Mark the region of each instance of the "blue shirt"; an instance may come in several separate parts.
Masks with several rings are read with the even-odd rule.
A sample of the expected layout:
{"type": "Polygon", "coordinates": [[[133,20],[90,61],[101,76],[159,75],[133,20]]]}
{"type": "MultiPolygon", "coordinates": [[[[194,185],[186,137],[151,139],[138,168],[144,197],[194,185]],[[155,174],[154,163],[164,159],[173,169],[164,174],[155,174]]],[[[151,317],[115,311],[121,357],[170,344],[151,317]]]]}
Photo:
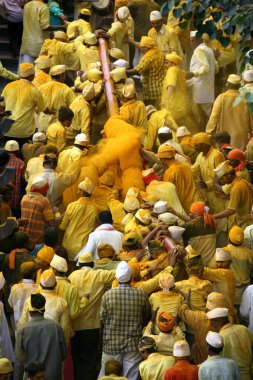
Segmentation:
{"type": "Polygon", "coordinates": [[[239,368],[235,361],[231,359],[225,358],[219,355],[208,357],[208,359],[200,365],[198,373],[198,379],[201,380],[240,380],[240,375],[239,368]]]}

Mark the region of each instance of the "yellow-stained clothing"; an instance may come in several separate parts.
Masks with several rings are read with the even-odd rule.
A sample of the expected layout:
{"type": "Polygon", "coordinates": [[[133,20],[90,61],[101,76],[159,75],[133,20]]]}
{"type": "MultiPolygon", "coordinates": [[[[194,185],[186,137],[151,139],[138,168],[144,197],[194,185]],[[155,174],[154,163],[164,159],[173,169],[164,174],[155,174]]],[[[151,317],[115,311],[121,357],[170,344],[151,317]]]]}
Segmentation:
{"type": "Polygon", "coordinates": [[[72,272],[69,278],[72,284],[79,289],[79,293],[84,294],[89,296],[89,302],[79,317],[73,321],[73,327],[75,331],[90,329],[96,329],[100,328],[100,313],[102,297],[106,290],[110,288],[111,284],[115,277],[115,270],[93,270],[88,267],[83,267],[82,269],[72,272]]]}
{"type": "Polygon", "coordinates": [[[155,28],[151,28],[148,33],[148,36],[152,38],[155,42],[155,46],[160,50],[166,55],[171,53],[174,52],[180,56],[183,57],[183,55],[180,43],[177,35],[173,29],[173,28],[163,24],[158,33],[155,28]]]}
{"type": "Polygon", "coordinates": [[[107,31],[110,36],[113,44],[113,47],[117,48],[123,51],[124,55],[124,59],[128,62],[129,62],[129,45],[126,40],[128,34],[129,28],[129,23],[126,21],[120,22],[122,21],[116,21],[111,24],[111,28],[107,31]]]}
{"type": "Polygon", "coordinates": [[[224,295],[226,307],[232,311],[233,314],[235,311],[234,307],[235,301],[235,277],[234,273],[232,269],[225,269],[219,268],[215,269],[205,268],[203,276],[203,278],[210,281],[213,285],[213,290],[214,292],[218,292],[224,295]]]}
{"type": "Polygon", "coordinates": [[[62,106],[68,106],[68,108],[75,98],[75,94],[66,84],[53,80],[46,83],[39,87],[38,91],[39,90],[43,97],[45,103],[47,108],[56,110],[56,115],[47,115],[43,113],[40,113],[39,117],[38,126],[39,131],[46,131],[49,125],[57,121],[58,110],[62,106]]]}
{"type": "Polygon", "coordinates": [[[147,118],[146,109],[144,103],[141,101],[133,99],[131,99],[121,105],[120,110],[120,115],[124,117],[128,123],[138,128],[142,128],[146,130],[147,128],[147,118]]]}
{"type": "Polygon", "coordinates": [[[97,208],[95,204],[90,198],[86,197],[80,197],[78,200],[69,204],[66,210],[62,221],[59,227],[60,229],[65,231],[63,240],[62,245],[67,250],[69,259],[73,262],[75,257],[88,241],[89,234],[94,231],[97,225],[97,221],[98,215],[97,208]]]}
{"type": "Polygon", "coordinates": [[[69,38],[72,39],[74,36],[75,38],[75,32],[77,28],[80,36],[84,35],[87,31],[90,31],[91,33],[92,29],[90,23],[84,20],[80,19],[76,20],[75,20],[69,23],[68,23],[66,32],[69,38]]]}
{"type": "MultiPolygon", "coordinates": [[[[159,277],[161,273],[170,273],[173,271],[173,267],[169,266],[168,265],[165,269],[150,279],[145,281],[132,282],[131,286],[136,287],[141,289],[148,295],[149,295],[156,290],[159,284],[159,277]]],[[[135,260],[135,258],[131,259],[134,260],[135,260]]]]}
{"type": "Polygon", "coordinates": [[[175,185],[178,196],[181,203],[185,211],[189,213],[190,207],[193,202],[195,191],[195,185],[193,176],[190,168],[187,164],[181,163],[175,160],[174,160],[166,170],[164,174],[163,181],[171,182],[175,185]]]}
{"type": "Polygon", "coordinates": [[[113,224],[114,228],[122,232],[124,232],[124,226],[122,225],[122,221],[126,215],[127,214],[124,210],[124,208],[123,203],[118,200],[111,197],[108,201],[108,206],[112,214],[113,224]]]}
{"type": "Polygon", "coordinates": [[[243,170],[236,172],[237,177],[241,178],[245,180],[250,183],[251,182],[249,170],[246,168],[243,169],[243,170]]]}
{"type": "Polygon", "coordinates": [[[234,101],[240,96],[240,92],[237,90],[230,89],[225,92],[219,95],[216,99],[214,103],[212,111],[208,122],[206,128],[206,133],[212,134],[225,131],[229,133],[231,137],[231,146],[244,150],[246,146],[248,141],[248,137],[252,129],[253,125],[253,119],[247,106],[246,102],[243,97],[241,101],[237,106],[233,107],[234,101]]]}
{"type": "Polygon", "coordinates": [[[91,63],[100,62],[99,52],[98,51],[98,47],[96,46],[91,46],[89,47],[84,45],[84,36],[80,36],[76,38],[74,42],[77,52],[80,62],[80,69],[85,72],[87,71],[87,65],[91,63]]]}
{"type": "Polygon", "coordinates": [[[208,295],[213,291],[213,287],[210,281],[200,279],[196,276],[194,275],[189,277],[189,279],[185,280],[179,281],[175,283],[176,289],[180,290],[185,293],[187,293],[191,288],[190,301],[190,306],[193,311],[195,310],[204,311],[205,311],[206,305],[206,300],[208,295]]]}
{"type": "Polygon", "coordinates": [[[191,160],[191,163],[194,164],[199,153],[196,150],[191,136],[186,136],[184,137],[183,137],[180,143],[181,146],[183,150],[183,153],[188,156],[191,160]]]}
{"type": "Polygon", "coordinates": [[[51,63],[51,67],[57,65],[62,64],[66,65],[66,70],[78,70],[80,66],[79,63],[79,58],[77,53],[75,44],[61,41],[54,39],[46,39],[40,51],[40,55],[48,55],[51,63]]]}
{"type": "Polygon", "coordinates": [[[173,356],[173,348],[175,343],[180,340],[184,340],[185,338],[185,334],[181,331],[180,327],[174,327],[172,331],[173,332],[167,333],[161,332],[161,331],[156,335],[152,333],[152,322],[149,322],[143,333],[144,336],[148,336],[154,339],[156,343],[158,350],[159,353],[163,355],[173,356]]]}
{"type": "Polygon", "coordinates": [[[236,213],[232,217],[234,223],[238,225],[242,228],[245,229],[248,225],[252,224],[251,212],[253,201],[252,191],[250,188],[249,183],[245,180],[237,177],[232,183],[230,194],[230,199],[228,204],[228,208],[234,210],[236,213]]]}
{"type": "Polygon", "coordinates": [[[43,1],[37,0],[33,0],[26,3],[24,7],[23,16],[23,24],[24,26],[22,38],[22,42],[20,52],[21,56],[25,54],[35,58],[39,55],[41,47],[44,41],[48,36],[49,33],[45,31],[50,25],[50,15],[48,7],[43,1]]]}
{"type": "Polygon", "coordinates": [[[139,366],[140,375],[142,380],[163,380],[166,370],[174,365],[175,361],[175,359],[173,356],[163,355],[157,352],[150,354],[147,359],[141,362],[139,366]]]}
{"type": "Polygon", "coordinates": [[[27,182],[32,177],[42,172],[43,168],[43,166],[44,154],[42,154],[37,157],[34,157],[29,160],[27,164],[25,175],[25,178],[27,182]]]}
{"type": "Polygon", "coordinates": [[[35,73],[35,77],[33,81],[32,82],[35,87],[38,88],[45,83],[46,83],[52,80],[51,76],[50,75],[46,73],[41,70],[37,70],[35,73]]]}
{"type": "Polygon", "coordinates": [[[0,77],[11,80],[11,81],[14,80],[18,80],[18,75],[17,75],[14,73],[8,70],[3,66],[1,60],[0,62],[0,77]]]}
{"type": "Polygon", "coordinates": [[[180,119],[185,117],[187,111],[186,98],[186,85],[185,72],[178,66],[171,66],[168,70],[164,79],[163,86],[161,102],[161,108],[165,108],[171,115],[175,120],[180,119]],[[167,92],[169,86],[173,86],[173,92],[168,97],[167,92]]]}
{"type": "Polygon", "coordinates": [[[151,294],[149,299],[152,309],[155,310],[159,307],[160,311],[165,311],[171,314],[175,317],[178,315],[178,311],[180,308],[184,299],[182,295],[180,293],[173,291],[165,292],[167,291],[159,291],[151,294]]]}
{"type": "Polygon", "coordinates": [[[226,250],[229,250],[230,254],[232,258],[232,263],[231,268],[234,273],[236,282],[235,295],[235,304],[240,305],[243,292],[250,283],[251,275],[253,267],[253,251],[249,248],[243,245],[237,246],[230,244],[226,245],[226,250]]]}
{"type": "Polygon", "coordinates": [[[59,153],[66,147],[66,141],[65,137],[66,133],[66,129],[65,128],[60,121],[55,122],[57,123],[50,124],[46,132],[47,142],[49,144],[55,145],[59,153]]]}
{"type": "Polygon", "coordinates": [[[81,151],[78,147],[72,146],[74,147],[65,150],[60,153],[58,161],[57,170],[59,172],[63,172],[72,175],[72,183],[74,183],[77,179],[80,173],[81,167],[81,159],[84,153],[85,152],[81,151]]]}
{"type": "Polygon", "coordinates": [[[100,185],[96,187],[95,188],[92,194],[91,198],[96,204],[98,208],[102,211],[107,210],[109,211],[109,208],[108,203],[109,197],[113,190],[112,189],[112,188],[105,185],[100,185]]]}
{"type": "Polygon", "coordinates": [[[11,128],[4,136],[22,138],[31,137],[34,133],[36,128],[34,116],[36,107],[39,112],[43,112],[47,107],[42,95],[41,94],[32,83],[25,79],[21,79],[10,83],[6,85],[2,93],[4,100],[1,104],[5,106],[5,109],[12,112],[11,118],[15,120],[11,128]]]}
{"type": "Polygon", "coordinates": [[[57,284],[55,289],[55,293],[59,296],[63,298],[67,301],[69,313],[71,320],[75,319],[80,315],[82,311],[88,303],[88,299],[85,297],[81,297],[79,294],[78,288],[75,286],[71,284],[70,280],[66,277],[62,277],[56,276],[57,284]]]}
{"type": "Polygon", "coordinates": [[[75,136],[79,133],[84,133],[88,136],[89,136],[92,117],[92,114],[90,106],[88,102],[84,99],[82,95],[78,95],[71,104],[70,107],[71,109],[74,113],[74,117],[70,127],[66,130],[66,138],[71,140],[75,138],[75,136]]]}

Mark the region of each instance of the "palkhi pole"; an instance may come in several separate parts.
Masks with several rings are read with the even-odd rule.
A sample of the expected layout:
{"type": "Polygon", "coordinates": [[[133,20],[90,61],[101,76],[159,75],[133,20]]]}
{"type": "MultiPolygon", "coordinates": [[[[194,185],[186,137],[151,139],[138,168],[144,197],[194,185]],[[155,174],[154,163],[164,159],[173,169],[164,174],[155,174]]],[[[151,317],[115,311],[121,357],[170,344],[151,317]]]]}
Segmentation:
{"type": "Polygon", "coordinates": [[[104,81],[105,83],[105,93],[107,101],[107,109],[108,117],[109,117],[115,114],[119,114],[119,111],[117,98],[115,94],[115,90],[114,83],[110,75],[111,66],[109,58],[107,42],[105,38],[99,37],[98,40],[99,48],[99,52],[101,63],[104,81]]]}

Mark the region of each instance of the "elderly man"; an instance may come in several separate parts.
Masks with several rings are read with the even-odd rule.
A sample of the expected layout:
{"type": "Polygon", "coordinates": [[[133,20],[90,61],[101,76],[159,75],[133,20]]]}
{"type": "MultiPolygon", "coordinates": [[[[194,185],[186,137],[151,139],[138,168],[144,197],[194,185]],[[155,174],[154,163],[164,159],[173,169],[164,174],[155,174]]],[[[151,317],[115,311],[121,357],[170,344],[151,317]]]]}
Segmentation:
{"type": "Polygon", "coordinates": [[[225,131],[229,133],[231,137],[231,146],[244,150],[247,144],[248,138],[251,132],[253,125],[252,117],[244,97],[242,97],[241,102],[235,108],[233,105],[235,101],[240,95],[239,89],[241,85],[241,77],[232,73],[227,80],[227,91],[219,95],[215,101],[213,107],[209,120],[206,127],[206,133],[213,134],[217,131],[225,131]]]}

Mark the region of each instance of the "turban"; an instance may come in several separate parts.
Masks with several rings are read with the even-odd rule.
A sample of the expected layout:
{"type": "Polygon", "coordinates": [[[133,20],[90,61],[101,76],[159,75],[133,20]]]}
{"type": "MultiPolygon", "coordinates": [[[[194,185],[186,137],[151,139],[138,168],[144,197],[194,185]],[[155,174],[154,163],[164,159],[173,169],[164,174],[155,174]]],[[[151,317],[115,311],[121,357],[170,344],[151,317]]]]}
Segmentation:
{"type": "Polygon", "coordinates": [[[49,57],[45,55],[42,55],[40,56],[35,60],[36,68],[40,70],[46,69],[51,67],[51,62],[49,57]]]}
{"type": "Polygon", "coordinates": [[[46,270],[42,273],[40,280],[40,284],[44,287],[47,288],[54,287],[56,283],[56,280],[55,275],[52,269],[51,268],[46,270]]]}
{"type": "Polygon", "coordinates": [[[80,190],[89,193],[87,194],[92,194],[92,193],[94,189],[94,185],[92,181],[87,177],[86,176],[85,180],[80,183],[79,182],[78,189],[80,190]]]}
{"type": "Polygon", "coordinates": [[[176,154],[176,152],[174,148],[168,145],[163,145],[159,147],[158,152],[158,157],[161,158],[166,158],[171,159],[169,158],[174,158],[176,154]]]}
{"type": "Polygon", "coordinates": [[[168,61],[172,62],[176,64],[178,66],[180,65],[182,61],[181,57],[174,53],[172,53],[167,55],[166,55],[165,59],[168,61]]]}
{"type": "Polygon", "coordinates": [[[101,259],[104,258],[109,258],[115,255],[115,250],[110,244],[104,243],[105,244],[101,244],[97,247],[97,251],[98,255],[101,259]]]}
{"type": "Polygon", "coordinates": [[[89,253],[82,253],[78,258],[78,263],[84,264],[93,262],[93,258],[91,254],[89,253]]]}
{"type": "Polygon", "coordinates": [[[128,18],[130,14],[129,10],[127,6],[122,6],[124,7],[120,7],[117,12],[117,16],[120,21],[123,21],[128,18]]]}
{"type": "Polygon", "coordinates": [[[33,143],[35,142],[39,142],[46,141],[47,138],[45,134],[41,132],[38,132],[34,134],[32,139],[33,143]]]}
{"type": "Polygon", "coordinates": [[[196,134],[193,136],[193,140],[194,144],[202,144],[211,145],[211,136],[206,133],[202,132],[201,132],[197,134],[196,134]]]}
{"type": "Polygon", "coordinates": [[[13,367],[11,362],[6,358],[0,358],[0,375],[4,374],[8,374],[12,372],[13,372],[13,367]]]}
{"type": "Polygon", "coordinates": [[[10,140],[6,142],[4,149],[9,152],[13,152],[21,150],[20,149],[18,142],[14,140],[10,140]]]}
{"type": "Polygon", "coordinates": [[[122,90],[122,94],[125,98],[130,100],[134,98],[136,94],[135,87],[133,84],[128,84],[130,85],[125,85],[122,90]]]}
{"type": "Polygon", "coordinates": [[[138,210],[140,206],[139,202],[137,198],[133,196],[129,196],[127,195],[124,201],[124,205],[123,203],[124,209],[128,212],[132,212],[138,210]]]}
{"type": "Polygon", "coordinates": [[[240,161],[239,165],[234,168],[234,169],[236,173],[245,169],[246,165],[246,160],[244,152],[239,149],[233,149],[229,151],[227,158],[230,160],[235,160],[240,161]]]}
{"type": "Polygon", "coordinates": [[[81,134],[76,135],[75,139],[74,144],[78,145],[85,146],[87,145],[88,141],[87,135],[83,133],[79,133],[81,134]]]}
{"type": "Polygon", "coordinates": [[[22,263],[20,267],[20,272],[22,275],[23,276],[30,276],[34,273],[36,269],[36,265],[35,262],[31,261],[27,261],[27,262],[22,263]]]}
{"type": "Polygon", "coordinates": [[[92,82],[97,82],[102,79],[102,71],[96,68],[94,68],[87,71],[87,79],[92,82]]]}
{"type": "Polygon", "coordinates": [[[164,273],[159,275],[159,285],[163,290],[164,291],[168,291],[173,288],[175,284],[175,280],[174,276],[168,273],[164,273]]]}
{"type": "Polygon", "coordinates": [[[229,173],[234,170],[232,166],[231,167],[230,162],[228,159],[217,166],[214,170],[214,172],[218,179],[222,178],[225,175],[229,173]]]}
{"type": "Polygon", "coordinates": [[[223,295],[223,294],[217,292],[213,292],[209,294],[207,298],[206,309],[211,310],[212,310],[218,307],[225,307],[225,299],[223,295]]]}
{"type": "Polygon", "coordinates": [[[157,324],[159,329],[163,332],[167,332],[171,331],[174,327],[175,325],[175,321],[173,315],[167,312],[161,312],[158,317],[158,319],[157,324]]]}
{"type": "Polygon", "coordinates": [[[38,294],[31,294],[30,298],[28,300],[28,307],[29,311],[31,311],[44,312],[45,310],[46,299],[45,298],[42,294],[36,293],[38,294]]]}
{"type": "Polygon", "coordinates": [[[93,33],[89,31],[85,33],[84,38],[84,42],[88,45],[96,45],[98,41],[96,35],[93,33]]]}
{"type": "Polygon", "coordinates": [[[160,12],[158,11],[152,11],[150,14],[150,21],[155,21],[162,20],[162,16],[160,12]]]}
{"type": "Polygon", "coordinates": [[[189,136],[191,135],[189,130],[186,128],[188,127],[182,126],[178,128],[176,132],[176,136],[179,137],[189,136]]]}
{"type": "Polygon", "coordinates": [[[115,180],[115,176],[113,172],[107,171],[100,177],[99,178],[99,182],[104,185],[112,187],[113,185],[114,187],[115,180]]]}
{"type": "Polygon", "coordinates": [[[50,75],[53,76],[57,76],[61,74],[65,73],[66,69],[66,66],[64,65],[57,65],[52,67],[51,67],[50,71],[50,75]]]}
{"type": "Polygon", "coordinates": [[[230,74],[228,77],[227,82],[232,83],[230,84],[240,85],[241,83],[241,77],[235,74],[230,74]]]}
{"type": "Polygon", "coordinates": [[[140,267],[139,262],[133,261],[129,261],[128,264],[132,271],[132,280],[135,281],[139,280],[140,274],[140,267]]]}
{"type": "Polygon", "coordinates": [[[222,248],[217,248],[215,254],[215,261],[219,262],[219,261],[223,262],[225,261],[229,261],[231,260],[231,256],[229,250],[225,249],[226,248],[220,249],[222,248]]]}
{"type": "Polygon", "coordinates": [[[147,225],[151,223],[151,215],[149,210],[141,209],[139,209],[135,215],[136,218],[144,224],[147,225]]]}
{"type": "Polygon", "coordinates": [[[130,281],[132,274],[132,270],[129,265],[125,261],[121,261],[117,267],[116,270],[116,279],[117,279],[119,283],[125,283],[130,281]]]}
{"type": "Polygon", "coordinates": [[[55,33],[54,31],[54,35],[53,33],[55,39],[59,39],[64,41],[65,42],[69,41],[68,40],[68,36],[65,32],[61,31],[56,31],[55,33]]]}
{"type": "Polygon", "coordinates": [[[50,264],[52,260],[54,255],[55,255],[55,251],[51,247],[44,245],[44,247],[38,252],[37,257],[42,260],[49,264],[50,264]]]}
{"type": "Polygon", "coordinates": [[[195,202],[191,205],[190,210],[191,213],[194,214],[201,216],[203,215],[204,217],[204,223],[205,227],[209,227],[214,228],[216,227],[216,221],[214,217],[210,214],[208,213],[207,208],[204,202],[198,201],[200,202],[195,202]]]}
{"type": "Polygon", "coordinates": [[[126,67],[118,67],[116,68],[110,72],[112,78],[115,83],[119,82],[121,80],[125,80],[127,78],[126,71],[126,67]]]}
{"type": "Polygon", "coordinates": [[[34,74],[35,72],[35,68],[33,64],[32,63],[28,63],[24,62],[25,63],[21,63],[19,66],[20,77],[22,78],[26,78],[34,74]]]}
{"type": "Polygon", "coordinates": [[[84,15],[91,16],[91,12],[90,9],[84,8],[82,10],[81,8],[80,14],[84,15]]]}
{"type": "Polygon", "coordinates": [[[188,342],[184,340],[180,340],[176,342],[175,343],[173,349],[173,356],[176,357],[185,357],[190,356],[190,348],[188,342]]]}
{"type": "Polygon", "coordinates": [[[244,239],[244,231],[238,226],[233,226],[229,232],[229,240],[233,243],[237,245],[241,245],[243,243],[244,239]]]}
{"type": "Polygon", "coordinates": [[[206,337],[206,342],[211,346],[217,348],[222,348],[224,344],[223,341],[223,337],[219,334],[215,332],[211,331],[209,331],[206,337]]]}
{"type": "Polygon", "coordinates": [[[51,267],[62,273],[66,273],[68,270],[68,265],[66,260],[62,257],[55,254],[50,264],[51,267]]]}
{"type": "Polygon", "coordinates": [[[146,47],[150,49],[154,48],[155,47],[155,43],[153,39],[151,37],[143,36],[142,37],[140,43],[140,47],[146,47]]]}
{"type": "Polygon", "coordinates": [[[95,92],[94,83],[88,82],[88,80],[84,87],[82,91],[83,98],[87,101],[89,101],[93,100],[95,96],[95,92]]]}
{"type": "Polygon", "coordinates": [[[117,48],[111,48],[109,51],[109,55],[113,58],[118,60],[119,59],[124,59],[125,57],[125,56],[122,50],[121,50],[117,48]]]}

